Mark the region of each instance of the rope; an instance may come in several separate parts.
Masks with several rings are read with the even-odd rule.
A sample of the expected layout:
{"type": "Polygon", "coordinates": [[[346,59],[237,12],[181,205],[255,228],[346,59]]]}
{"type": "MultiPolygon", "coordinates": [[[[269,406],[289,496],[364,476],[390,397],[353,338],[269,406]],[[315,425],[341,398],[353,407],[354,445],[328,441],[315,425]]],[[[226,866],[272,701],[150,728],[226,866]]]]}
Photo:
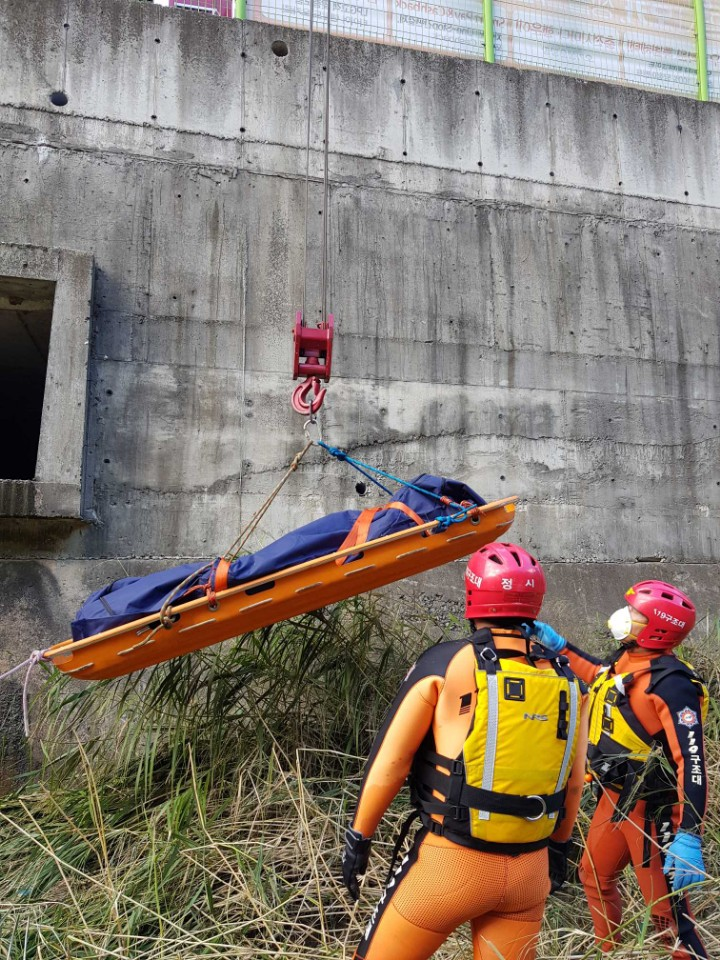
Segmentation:
{"type": "Polygon", "coordinates": [[[381,489],[390,496],[394,496],[393,492],[369,473],[364,470],[363,468],[356,464],[351,464],[357,471],[381,489]]]}
{"type": "MultiPolygon", "coordinates": [[[[294,457],[284,475],[263,504],[254,515],[222,558],[228,563],[235,559],[291,475],[296,471],[299,464],[309,449],[315,444],[311,439],[294,457]]],[[[191,585],[200,575],[213,568],[217,561],[213,560],[192,573],[173,589],[163,604],[159,612],[160,621],[163,626],[170,627],[172,623],[170,609],[173,603],[185,588],[191,585]]]]}
{"type": "Polygon", "coordinates": [[[159,615],[162,625],[166,627],[170,627],[172,622],[170,618],[169,609],[174,601],[180,594],[185,589],[203,573],[213,567],[215,561],[213,560],[194,571],[172,590],[160,609],[159,615]]]}
{"type": "MultiPolygon", "coordinates": [[[[456,508],[458,512],[449,516],[437,518],[438,530],[447,529],[450,524],[463,521],[476,505],[464,506],[451,501],[447,498],[418,486],[356,459],[343,451],[326,443],[321,439],[314,440],[310,439],[294,457],[284,475],[222,558],[229,563],[236,558],[290,477],[297,469],[308,450],[315,445],[320,446],[337,459],[348,463],[369,480],[374,483],[389,495],[393,495],[391,491],[367,471],[371,471],[385,478],[423,494],[449,506],[456,508]]],[[[161,624],[168,627],[172,624],[170,610],[172,604],[179,594],[202,574],[215,565],[216,561],[212,561],[192,573],[173,590],[164,603],[159,613],[161,624]]]]}
{"type": "Polygon", "coordinates": [[[24,668],[27,668],[22,690],[22,702],[24,729],[26,737],[30,737],[30,729],[28,705],[29,681],[32,669],[36,665],[44,659],[44,652],[36,649],[26,660],[0,675],[0,681],[6,679],[24,668]]]}
{"type": "MultiPolygon", "coordinates": [[[[316,442],[331,455],[342,462],[347,462],[369,479],[388,493],[392,493],[373,477],[363,471],[367,470],[372,471],[379,476],[433,498],[462,512],[463,516],[467,514],[469,510],[474,509],[474,505],[470,507],[466,507],[438,494],[425,489],[357,459],[354,458],[347,453],[320,440],[316,442]]],[[[440,518],[447,521],[453,518],[440,518]]]]}
{"type": "Polygon", "coordinates": [[[467,518],[471,513],[477,509],[477,505],[471,505],[466,507],[462,507],[457,513],[447,516],[436,518],[437,526],[436,531],[438,532],[446,529],[452,524],[461,522],[467,518]]]}
{"type": "Polygon", "coordinates": [[[304,456],[313,445],[315,441],[309,440],[301,451],[297,453],[291,462],[285,474],[268,497],[265,502],[253,516],[246,527],[240,534],[236,540],[225,554],[224,559],[229,562],[235,559],[250,536],[254,531],[288,479],[297,469],[304,456]]]}
{"type": "MultiPolygon", "coordinates": [[[[235,559],[289,478],[296,470],[308,450],[313,446],[315,441],[309,440],[301,451],[295,455],[284,475],[263,504],[254,515],[222,558],[229,563],[235,559]]],[[[159,612],[159,616],[162,626],[170,627],[172,623],[170,609],[173,603],[183,591],[193,583],[200,575],[213,568],[217,561],[213,560],[192,573],[173,589],[163,604],[159,612]]]]}

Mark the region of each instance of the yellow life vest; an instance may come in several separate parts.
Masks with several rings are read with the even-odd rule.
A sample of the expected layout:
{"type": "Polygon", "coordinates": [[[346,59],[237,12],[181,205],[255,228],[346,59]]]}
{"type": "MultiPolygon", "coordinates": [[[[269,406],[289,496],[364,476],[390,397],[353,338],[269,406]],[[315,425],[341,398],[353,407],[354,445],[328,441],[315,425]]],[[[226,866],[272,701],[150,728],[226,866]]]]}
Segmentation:
{"type": "Polygon", "coordinates": [[[425,748],[413,770],[413,789],[426,827],[460,844],[476,848],[512,852],[543,847],[562,819],[565,790],[576,752],[582,695],[580,684],[568,668],[566,658],[542,653],[551,666],[541,668],[520,658],[498,656],[489,629],[472,636],[476,657],[475,676],[477,695],[474,718],[460,758],[450,759],[425,748]],[[442,814],[442,824],[430,815],[442,814]]]}
{"type": "Polygon", "coordinates": [[[648,677],[648,693],[666,676],[676,673],[685,674],[699,687],[703,723],[707,717],[708,699],[707,688],[689,663],[672,654],[654,658],[649,666],[639,671],[615,675],[612,665],[599,674],[589,689],[588,772],[605,787],[609,787],[624,794],[622,808],[626,811],[638,800],[657,790],[658,784],[652,779],[659,771],[647,767],[648,762],[657,752],[658,746],[631,709],[627,689],[643,676],[648,677]]]}

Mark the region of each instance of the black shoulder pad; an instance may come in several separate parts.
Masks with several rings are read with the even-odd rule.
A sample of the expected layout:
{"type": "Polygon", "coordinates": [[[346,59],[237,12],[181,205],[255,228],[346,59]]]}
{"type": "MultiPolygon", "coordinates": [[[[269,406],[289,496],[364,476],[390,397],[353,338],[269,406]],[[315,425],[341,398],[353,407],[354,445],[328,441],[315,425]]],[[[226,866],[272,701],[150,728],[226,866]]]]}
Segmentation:
{"type": "Polygon", "coordinates": [[[657,685],[668,676],[680,674],[693,681],[702,682],[701,677],[687,664],[683,661],[672,655],[663,655],[652,661],[650,667],[650,680],[646,689],[647,694],[651,692],[657,685]]]}

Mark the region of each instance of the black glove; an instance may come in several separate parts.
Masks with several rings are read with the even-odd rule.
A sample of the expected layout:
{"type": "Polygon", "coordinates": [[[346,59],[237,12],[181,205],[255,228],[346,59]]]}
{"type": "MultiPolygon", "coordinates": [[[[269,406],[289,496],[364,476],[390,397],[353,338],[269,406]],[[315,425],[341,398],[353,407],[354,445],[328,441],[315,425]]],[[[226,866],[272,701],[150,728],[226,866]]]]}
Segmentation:
{"type": "Polygon", "coordinates": [[[358,875],[364,875],[367,868],[372,840],[370,838],[366,838],[359,832],[348,826],[345,836],[345,846],[342,856],[342,871],[343,881],[353,900],[357,901],[359,897],[358,875]]]}
{"type": "Polygon", "coordinates": [[[550,893],[552,894],[560,890],[564,885],[567,880],[568,868],[568,859],[570,848],[570,841],[563,842],[550,840],[548,849],[549,859],[549,875],[551,882],[551,888],[550,893]]]}

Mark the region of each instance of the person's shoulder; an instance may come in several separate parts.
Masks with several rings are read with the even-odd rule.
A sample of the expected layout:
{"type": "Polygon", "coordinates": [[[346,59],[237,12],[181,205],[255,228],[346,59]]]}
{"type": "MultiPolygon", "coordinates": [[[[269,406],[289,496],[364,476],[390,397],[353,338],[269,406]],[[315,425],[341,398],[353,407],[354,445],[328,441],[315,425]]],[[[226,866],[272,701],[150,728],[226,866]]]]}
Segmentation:
{"type": "Polygon", "coordinates": [[[647,692],[652,692],[666,699],[668,692],[680,693],[684,695],[699,697],[703,692],[702,681],[690,663],[672,654],[666,654],[657,658],[651,663],[650,676],[647,692]]]}
{"type": "Polygon", "coordinates": [[[465,639],[458,640],[447,640],[439,642],[428,648],[420,655],[405,679],[418,679],[425,676],[434,675],[444,676],[450,663],[461,650],[468,646],[469,641],[465,639]]]}

